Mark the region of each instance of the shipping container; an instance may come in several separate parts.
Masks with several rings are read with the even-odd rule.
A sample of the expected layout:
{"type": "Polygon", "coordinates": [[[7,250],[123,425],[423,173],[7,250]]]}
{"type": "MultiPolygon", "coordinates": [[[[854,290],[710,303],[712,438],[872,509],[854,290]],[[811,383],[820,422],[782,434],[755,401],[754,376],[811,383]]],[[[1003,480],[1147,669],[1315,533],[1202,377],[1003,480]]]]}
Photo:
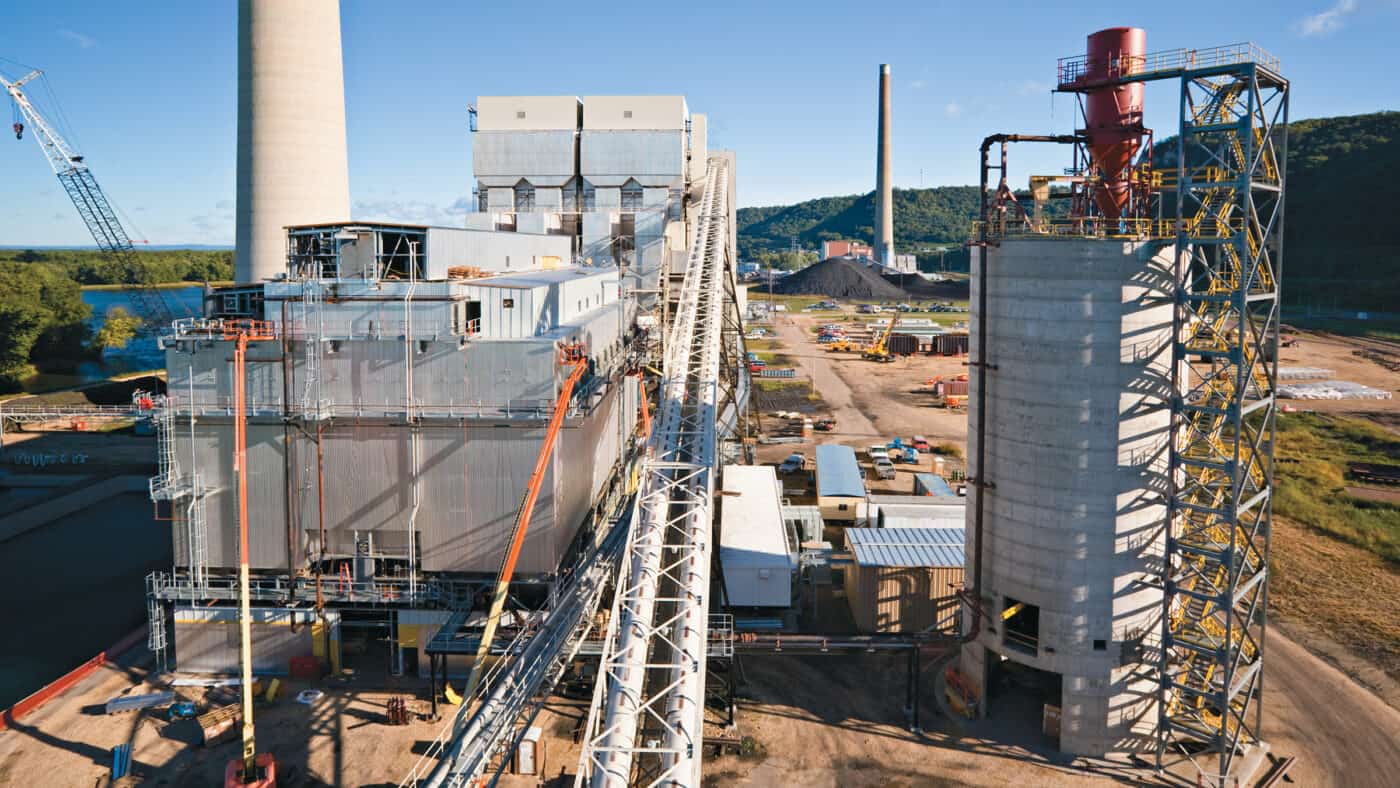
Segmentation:
{"type": "Polygon", "coordinates": [[[890,338],[887,344],[888,350],[892,353],[898,355],[911,355],[919,351],[919,338],[908,334],[893,334],[890,338]]]}

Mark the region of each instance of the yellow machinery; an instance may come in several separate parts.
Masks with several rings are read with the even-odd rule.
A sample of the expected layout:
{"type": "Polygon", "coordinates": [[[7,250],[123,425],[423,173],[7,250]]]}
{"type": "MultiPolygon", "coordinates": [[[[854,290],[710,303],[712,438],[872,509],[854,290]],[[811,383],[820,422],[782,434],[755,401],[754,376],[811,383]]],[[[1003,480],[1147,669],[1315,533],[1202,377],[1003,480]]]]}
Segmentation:
{"type": "Polygon", "coordinates": [[[862,358],[883,363],[895,361],[894,355],[889,352],[888,342],[899,319],[897,315],[891,317],[889,323],[870,345],[865,348],[862,353],[862,358]]]}

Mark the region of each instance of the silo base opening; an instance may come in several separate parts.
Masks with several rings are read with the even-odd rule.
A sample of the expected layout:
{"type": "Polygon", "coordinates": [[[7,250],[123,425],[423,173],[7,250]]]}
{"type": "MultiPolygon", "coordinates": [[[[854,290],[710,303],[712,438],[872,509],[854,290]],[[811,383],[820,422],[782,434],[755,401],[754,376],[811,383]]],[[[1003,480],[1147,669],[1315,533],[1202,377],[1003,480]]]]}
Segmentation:
{"type": "Polygon", "coordinates": [[[1005,732],[997,737],[1034,746],[1049,746],[1059,750],[1060,731],[1059,727],[1063,682],[1061,674],[1036,668],[1019,663],[989,649],[986,654],[987,676],[987,720],[995,722],[997,729],[1005,732]]]}

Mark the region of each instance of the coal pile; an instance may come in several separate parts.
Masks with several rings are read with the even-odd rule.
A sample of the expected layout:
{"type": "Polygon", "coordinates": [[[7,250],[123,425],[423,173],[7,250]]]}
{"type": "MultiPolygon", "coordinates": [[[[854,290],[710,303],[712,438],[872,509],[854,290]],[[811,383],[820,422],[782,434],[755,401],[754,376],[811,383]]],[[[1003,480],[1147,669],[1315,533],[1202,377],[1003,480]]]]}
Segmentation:
{"type": "Polygon", "coordinates": [[[873,269],[849,258],[828,258],[782,279],[774,284],[774,292],[786,295],[818,295],[837,298],[882,299],[902,299],[905,295],[904,291],[887,281],[873,269]]]}

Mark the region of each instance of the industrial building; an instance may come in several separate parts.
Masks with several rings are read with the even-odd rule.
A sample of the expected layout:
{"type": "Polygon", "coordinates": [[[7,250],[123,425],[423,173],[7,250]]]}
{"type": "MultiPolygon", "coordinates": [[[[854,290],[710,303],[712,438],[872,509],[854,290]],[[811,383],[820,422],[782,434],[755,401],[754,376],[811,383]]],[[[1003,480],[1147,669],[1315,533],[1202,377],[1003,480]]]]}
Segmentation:
{"type": "MultiPolygon", "coordinates": [[[[250,2],[242,9],[241,102],[249,121],[240,131],[239,283],[210,293],[201,318],[179,321],[165,338],[170,394],[155,409],[161,461],[151,492],[170,520],[177,565],[150,578],[152,648],[167,657],[166,623],[175,622],[174,655],[183,670],[234,670],[236,653],[200,648],[189,606],[235,598],[231,577],[240,562],[237,446],[246,444],[247,555],[255,603],[329,610],[373,604],[378,613],[354,612],[358,625],[401,633],[380,669],[416,672],[432,633],[456,609],[468,609],[502,564],[526,487],[540,485],[512,573],[521,600],[542,601],[562,571],[596,551],[599,519],[611,513],[631,474],[642,390],[635,370],[654,350],[670,304],[655,298],[684,277],[709,163],[703,115],[691,115],[683,97],[483,97],[472,110],[478,206],[462,229],[349,219],[333,188],[313,190],[322,203],[298,202],[300,184],[259,175],[279,160],[267,137],[340,136],[321,164],[339,164],[326,184],[344,183],[343,108],[311,103],[329,122],[318,126],[316,112],[277,127],[277,98],[266,94],[285,56],[275,45],[286,30],[267,31],[279,4],[250,2]],[[542,470],[535,467],[555,408],[566,408],[555,446],[542,470]],[[568,402],[556,401],[579,356],[588,363],[568,402]],[[246,346],[246,373],[240,380],[229,362],[240,342],[246,346]],[[264,236],[269,222],[277,227],[275,254],[264,236]]],[[[324,63],[312,57],[313,83],[339,93],[339,39],[324,63]]],[[[729,177],[724,209],[732,216],[733,177],[729,177]]],[[[329,660],[329,640],[316,641],[316,655],[329,660]]],[[[734,259],[731,232],[721,249],[734,259]]],[[[299,637],[278,652],[305,646],[299,637]]]]}
{"type": "Polygon", "coordinates": [[[707,158],[707,122],[704,114],[692,114],[682,96],[482,96],[472,109],[473,159],[478,211],[466,217],[469,228],[564,235],[572,240],[573,259],[593,265],[617,265],[624,269],[627,288],[654,295],[663,272],[683,273],[697,201],[707,158]]]}
{"type": "Polygon", "coordinates": [[[1266,749],[1259,740],[1266,564],[1273,462],[1279,267],[1288,88],[1275,59],[1251,44],[1148,53],[1142,29],[1112,28],[1089,35],[1085,55],[1060,60],[1056,90],[1076,95],[1083,123],[1073,134],[992,134],[981,144],[983,202],[973,247],[967,570],[973,592],[960,665],[980,714],[995,714],[994,677],[1012,662],[1058,699],[1045,710],[1059,716],[1058,745],[1065,752],[1092,756],[1128,752],[1187,752],[1211,785],[1243,782],[1266,749]],[[1167,167],[1154,169],[1150,131],[1143,124],[1146,84],[1161,80],[1179,84],[1179,151],[1167,167]],[[1009,147],[1025,143],[1063,144],[1072,150],[1073,168],[1051,175],[1031,175],[1028,201],[1008,185],[1009,147]],[[1046,210],[1053,185],[1070,201],[1069,216],[1054,217],[1046,210]]]}

